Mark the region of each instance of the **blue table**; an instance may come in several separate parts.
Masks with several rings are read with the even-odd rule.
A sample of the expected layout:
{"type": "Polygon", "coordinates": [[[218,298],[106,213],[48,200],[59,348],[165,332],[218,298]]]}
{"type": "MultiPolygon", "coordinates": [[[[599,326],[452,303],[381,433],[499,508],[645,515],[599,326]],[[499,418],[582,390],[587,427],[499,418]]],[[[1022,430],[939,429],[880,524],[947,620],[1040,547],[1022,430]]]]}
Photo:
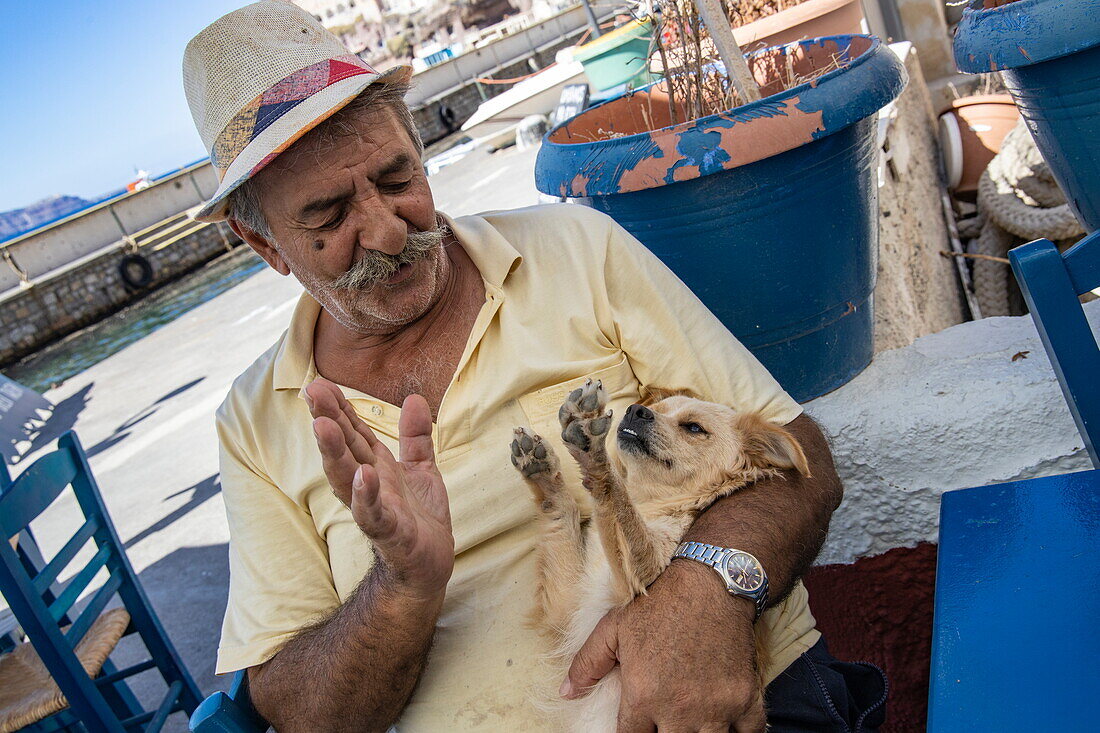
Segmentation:
{"type": "Polygon", "coordinates": [[[949,492],[942,497],[928,726],[929,731],[1100,731],[1100,469],[949,492]]]}

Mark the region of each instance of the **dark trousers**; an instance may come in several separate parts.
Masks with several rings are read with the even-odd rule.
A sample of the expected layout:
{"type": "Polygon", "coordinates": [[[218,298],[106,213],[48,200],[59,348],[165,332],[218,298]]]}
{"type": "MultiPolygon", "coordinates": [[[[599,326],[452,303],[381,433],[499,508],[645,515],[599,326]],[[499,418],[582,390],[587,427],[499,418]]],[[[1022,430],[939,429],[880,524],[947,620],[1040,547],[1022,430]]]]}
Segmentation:
{"type": "Polygon", "coordinates": [[[823,637],[767,686],[765,698],[770,733],[802,733],[809,732],[848,733],[875,732],[884,721],[888,683],[883,671],[873,664],[862,662],[842,662],[831,656],[823,637]]]}

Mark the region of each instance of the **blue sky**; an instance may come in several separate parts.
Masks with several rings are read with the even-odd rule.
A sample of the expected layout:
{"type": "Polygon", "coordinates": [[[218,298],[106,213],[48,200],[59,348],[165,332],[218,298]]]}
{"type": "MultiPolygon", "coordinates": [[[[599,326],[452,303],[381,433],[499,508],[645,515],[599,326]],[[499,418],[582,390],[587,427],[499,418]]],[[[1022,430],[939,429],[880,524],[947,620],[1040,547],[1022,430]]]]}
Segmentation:
{"type": "Polygon", "coordinates": [[[158,174],[191,162],[206,155],[191,119],[182,89],[181,70],[183,48],[193,35],[224,13],[246,4],[248,0],[59,0],[40,2],[0,0],[4,36],[0,44],[0,88],[4,102],[0,106],[0,212],[20,207],[52,194],[68,194],[91,198],[122,187],[132,179],[135,167],[158,174]]]}

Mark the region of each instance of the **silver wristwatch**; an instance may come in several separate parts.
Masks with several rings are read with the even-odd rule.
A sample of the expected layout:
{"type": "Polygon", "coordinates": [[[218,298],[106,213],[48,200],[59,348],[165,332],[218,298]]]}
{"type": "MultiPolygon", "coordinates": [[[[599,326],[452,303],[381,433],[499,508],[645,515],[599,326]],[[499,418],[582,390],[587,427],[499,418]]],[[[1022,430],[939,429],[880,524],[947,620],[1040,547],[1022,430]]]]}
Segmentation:
{"type": "Polygon", "coordinates": [[[719,547],[697,542],[685,542],[680,544],[672,558],[688,558],[712,567],[721,577],[731,595],[746,597],[754,601],[756,608],[756,619],[762,614],[768,602],[768,578],[760,562],[752,554],[736,549],[719,547]]]}

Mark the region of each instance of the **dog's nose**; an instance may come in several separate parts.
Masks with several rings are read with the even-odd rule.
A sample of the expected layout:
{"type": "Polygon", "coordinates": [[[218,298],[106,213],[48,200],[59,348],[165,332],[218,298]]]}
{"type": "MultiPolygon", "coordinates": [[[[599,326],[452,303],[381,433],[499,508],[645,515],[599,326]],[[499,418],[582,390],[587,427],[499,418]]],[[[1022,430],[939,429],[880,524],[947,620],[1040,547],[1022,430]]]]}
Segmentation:
{"type": "Polygon", "coordinates": [[[633,404],[627,410],[624,416],[628,419],[634,419],[644,421],[653,421],[655,417],[654,413],[645,406],[638,404],[633,404]]]}

